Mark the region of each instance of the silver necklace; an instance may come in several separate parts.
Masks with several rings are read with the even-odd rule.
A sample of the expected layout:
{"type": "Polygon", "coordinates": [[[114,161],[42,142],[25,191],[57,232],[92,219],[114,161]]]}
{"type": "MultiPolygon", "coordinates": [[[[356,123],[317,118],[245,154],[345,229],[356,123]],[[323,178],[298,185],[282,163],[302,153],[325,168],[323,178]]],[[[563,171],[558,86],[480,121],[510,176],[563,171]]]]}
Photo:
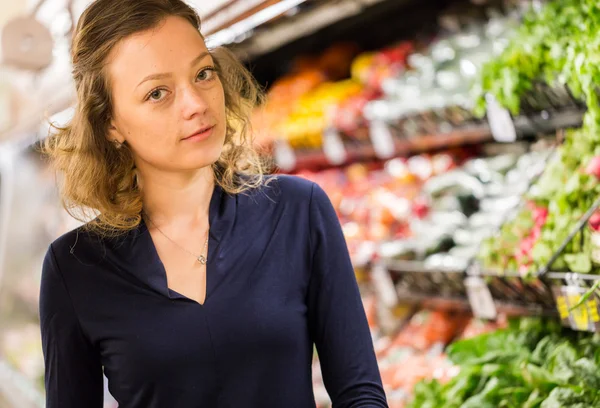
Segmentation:
{"type": "Polygon", "coordinates": [[[191,255],[202,265],[206,265],[208,258],[207,260],[208,255],[207,251],[209,240],[209,233],[210,227],[207,229],[205,242],[202,253],[204,254],[197,255],[190,251],[185,248],[170,238],[152,221],[150,217],[146,213],[146,216],[152,225],[167,239],[182,250],[187,253],[191,255]]]}

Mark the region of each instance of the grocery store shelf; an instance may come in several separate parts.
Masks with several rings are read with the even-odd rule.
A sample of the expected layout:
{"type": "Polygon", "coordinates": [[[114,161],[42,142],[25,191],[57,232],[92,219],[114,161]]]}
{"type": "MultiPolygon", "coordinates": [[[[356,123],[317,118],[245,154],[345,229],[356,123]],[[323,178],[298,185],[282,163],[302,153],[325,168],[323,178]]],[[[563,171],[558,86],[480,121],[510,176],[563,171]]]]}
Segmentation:
{"type": "MultiPolygon", "coordinates": [[[[398,293],[400,304],[414,304],[424,308],[451,310],[470,310],[471,306],[467,298],[456,298],[436,297],[403,293],[398,293]]],[[[496,309],[498,313],[511,317],[522,316],[540,316],[553,317],[557,316],[557,311],[553,308],[545,308],[537,304],[523,305],[512,304],[507,302],[495,301],[496,309]]]]}
{"type": "Polygon", "coordinates": [[[229,28],[214,34],[209,40],[209,46],[221,45],[233,43],[242,39],[241,43],[236,46],[235,52],[243,59],[250,59],[269,52],[300,38],[313,34],[319,30],[344,19],[360,15],[366,8],[388,0],[356,0],[320,1],[317,5],[267,29],[250,34],[251,30],[307,1],[305,0],[293,0],[287,1],[283,0],[276,4],[253,15],[229,28]]]}
{"type": "Polygon", "coordinates": [[[555,308],[550,308],[541,306],[537,304],[519,305],[501,301],[495,301],[496,311],[497,309],[498,313],[504,314],[510,317],[523,316],[537,316],[554,317],[558,314],[555,308]]]}
{"type": "Polygon", "coordinates": [[[398,272],[400,273],[410,271],[408,272],[423,273],[432,273],[436,272],[445,273],[464,274],[464,270],[451,269],[439,268],[430,268],[425,266],[424,262],[417,261],[397,260],[388,260],[383,263],[391,272],[398,272]]]}
{"type": "Polygon", "coordinates": [[[577,127],[581,126],[584,110],[575,108],[571,109],[563,110],[559,112],[551,112],[545,111],[531,115],[523,116],[525,115],[517,116],[514,120],[515,127],[522,134],[527,134],[546,133],[554,131],[558,129],[577,127]]]}
{"type": "MultiPolygon", "coordinates": [[[[481,126],[451,132],[443,134],[428,135],[402,140],[396,140],[393,154],[391,156],[400,156],[414,154],[448,148],[482,143],[492,140],[492,136],[488,126],[481,126]]],[[[286,171],[310,169],[315,169],[331,167],[331,164],[325,155],[322,150],[298,153],[296,157],[294,169],[289,169],[285,168],[286,171]]],[[[341,164],[346,164],[355,162],[372,160],[377,158],[376,152],[372,145],[361,145],[357,146],[346,146],[346,161],[341,164]]]]}
{"type": "Polygon", "coordinates": [[[470,304],[466,298],[455,298],[435,297],[411,294],[402,292],[398,292],[398,296],[400,304],[416,304],[423,308],[446,309],[453,309],[466,310],[470,309],[470,304]]]}
{"type": "MultiPolygon", "coordinates": [[[[422,262],[412,261],[387,261],[386,265],[396,285],[399,301],[407,303],[417,303],[425,307],[455,308],[470,307],[464,280],[466,276],[465,271],[436,268],[426,268],[422,262]]],[[[484,277],[490,290],[497,311],[508,316],[530,316],[534,315],[551,316],[556,316],[557,312],[549,288],[546,283],[536,279],[525,280],[518,273],[507,272],[503,274],[492,271],[480,271],[480,276],[484,277]]]]}
{"type": "Polygon", "coordinates": [[[281,0],[225,0],[224,5],[207,15],[202,20],[202,31],[204,35],[210,35],[227,28],[234,24],[252,17],[252,15],[279,2],[281,0]]]}
{"type": "Polygon", "coordinates": [[[485,279],[495,300],[501,302],[523,305],[530,307],[540,307],[546,309],[550,309],[554,308],[554,300],[549,286],[546,281],[537,277],[525,277],[515,271],[499,271],[479,269],[474,262],[475,269],[470,269],[469,274],[475,276],[480,276],[485,279]]]}
{"type": "Polygon", "coordinates": [[[582,274],[575,273],[571,272],[549,272],[546,276],[547,279],[554,280],[563,280],[567,281],[576,280],[590,281],[594,282],[595,281],[600,280],[600,275],[582,274]]]}
{"type": "Polygon", "coordinates": [[[480,143],[492,140],[491,132],[487,126],[464,129],[438,135],[427,135],[414,138],[409,140],[396,142],[396,155],[401,155],[425,152],[440,149],[480,143]]]}
{"type": "MultiPolygon", "coordinates": [[[[242,20],[207,37],[207,45],[210,47],[216,47],[236,42],[241,38],[247,37],[252,30],[289,11],[306,1],[307,0],[282,0],[265,8],[259,10],[242,20]]],[[[240,15],[251,10],[252,7],[239,9],[240,15]]],[[[260,7],[261,3],[266,3],[265,1],[259,2],[250,2],[256,7],[260,7]]],[[[217,24],[224,25],[226,21],[217,24]]],[[[207,31],[211,30],[210,25],[207,31]]]]}
{"type": "MultiPolygon", "coordinates": [[[[462,146],[474,145],[495,140],[489,127],[486,122],[446,133],[415,136],[408,138],[395,138],[394,143],[394,151],[389,157],[403,156],[462,146]]],[[[554,132],[558,129],[572,128],[581,126],[584,111],[579,108],[572,108],[559,111],[544,111],[532,114],[515,116],[513,120],[519,137],[547,134],[554,132]]],[[[366,143],[345,145],[346,160],[342,163],[331,163],[322,150],[297,151],[293,161],[294,166],[290,168],[281,163],[277,163],[280,168],[285,171],[297,171],[307,169],[320,169],[357,162],[373,160],[378,157],[373,145],[366,143]]]]}

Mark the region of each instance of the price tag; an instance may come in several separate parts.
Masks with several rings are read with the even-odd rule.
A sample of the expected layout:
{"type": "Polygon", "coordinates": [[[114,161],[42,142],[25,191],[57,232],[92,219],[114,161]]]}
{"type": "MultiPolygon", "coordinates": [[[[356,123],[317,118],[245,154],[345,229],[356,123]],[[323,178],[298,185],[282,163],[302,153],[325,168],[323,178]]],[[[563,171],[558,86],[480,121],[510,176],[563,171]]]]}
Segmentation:
{"type": "Polygon", "coordinates": [[[465,283],[470,304],[474,315],[479,318],[492,320],[497,317],[497,311],[496,306],[490,291],[486,283],[481,277],[474,276],[470,276],[465,279],[465,283]]]}
{"type": "Polygon", "coordinates": [[[371,141],[376,155],[382,159],[386,159],[395,155],[395,145],[392,134],[388,125],[382,121],[372,121],[370,124],[370,130],[369,132],[371,141]]]}
{"type": "Polygon", "coordinates": [[[487,117],[493,138],[498,142],[509,143],[516,141],[517,137],[515,126],[509,111],[501,106],[491,94],[486,95],[487,113],[487,117]]]}
{"type": "Polygon", "coordinates": [[[371,278],[376,292],[382,304],[388,307],[393,307],[397,305],[398,301],[398,295],[388,270],[382,263],[375,263],[371,270],[371,278]]]}
{"type": "Polygon", "coordinates": [[[275,161],[278,167],[285,171],[289,171],[294,169],[296,165],[296,156],[294,151],[289,144],[287,140],[280,139],[275,141],[274,150],[274,155],[275,161]]]}
{"type": "Polygon", "coordinates": [[[339,165],[344,163],[347,159],[347,155],[345,147],[340,135],[336,128],[330,127],[324,131],[323,138],[323,150],[325,155],[331,164],[335,165],[339,165]]]}
{"type": "Polygon", "coordinates": [[[600,315],[599,308],[600,300],[596,294],[589,297],[580,307],[572,308],[581,301],[582,296],[586,293],[587,289],[577,286],[554,286],[553,290],[559,315],[564,326],[572,328],[573,330],[595,332],[600,330],[600,315]]]}

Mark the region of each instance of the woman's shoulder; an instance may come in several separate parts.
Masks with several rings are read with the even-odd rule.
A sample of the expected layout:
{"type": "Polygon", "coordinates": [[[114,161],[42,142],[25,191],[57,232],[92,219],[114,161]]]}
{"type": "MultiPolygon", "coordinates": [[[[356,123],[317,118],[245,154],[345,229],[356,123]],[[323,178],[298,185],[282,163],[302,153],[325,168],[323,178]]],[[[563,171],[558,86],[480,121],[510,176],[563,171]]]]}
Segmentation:
{"type": "Polygon", "coordinates": [[[60,264],[68,259],[72,260],[74,259],[86,263],[86,261],[93,262],[98,261],[107,249],[107,244],[110,245],[114,240],[116,244],[120,243],[132,234],[132,231],[123,232],[120,236],[115,238],[103,237],[96,232],[91,227],[91,222],[89,222],[64,233],[54,240],[49,246],[48,251],[56,260],[60,264]]]}
{"type": "Polygon", "coordinates": [[[85,226],[81,225],[66,232],[59,236],[51,242],[50,247],[56,254],[63,253],[66,249],[66,252],[70,252],[71,248],[76,244],[81,241],[89,239],[88,234],[85,230],[85,226]]]}
{"type": "Polygon", "coordinates": [[[272,175],[267,177],[266,177],[264,185],[268,187],[272,186],[279,189],[283,193],[287,195],[291,195],[297,198],[306,197],[310,197],[313,189],[316,184],[309,180],[302,177],[291,175],[272,175]]]}
{"type": "Polygon", "coordinates": [[[251,196],[261,196],[269,201],[276,203],[293,203],[306,204],[310,202],[313,195],[314,190],[319,188],[317,184],[311,181],[301,177],[290,175],[268,175],[264,180],[260,187],[251,196]]]}

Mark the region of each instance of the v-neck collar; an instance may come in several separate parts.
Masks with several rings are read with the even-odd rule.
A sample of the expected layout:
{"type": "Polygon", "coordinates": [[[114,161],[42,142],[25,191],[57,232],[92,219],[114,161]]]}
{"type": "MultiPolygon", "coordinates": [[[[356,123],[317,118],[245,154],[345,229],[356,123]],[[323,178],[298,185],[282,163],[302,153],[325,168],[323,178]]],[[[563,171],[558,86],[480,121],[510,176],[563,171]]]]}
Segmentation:
{"type": "MultiPolygon", "coordinates": [[[[127,240],[129,245],[120,245],[119,256],[126,259],[127,269],[140,280],[155,291],[170,299],[181,299],[192,300],[168,288],[168,282],[165,268],[159,256],[146,224],[142,217],[140,224],[132,230],[127,240]]],[[[203,305],[208,302],[213,290],[219,283],[222,274],[215,270],[217,266],[220,251],[224,238],[235,222],[236,206],[237,198],[233,195],[227,194],[216,182],[209,206],[209,246],[208,251],[206,296],[203,305]]]]}

